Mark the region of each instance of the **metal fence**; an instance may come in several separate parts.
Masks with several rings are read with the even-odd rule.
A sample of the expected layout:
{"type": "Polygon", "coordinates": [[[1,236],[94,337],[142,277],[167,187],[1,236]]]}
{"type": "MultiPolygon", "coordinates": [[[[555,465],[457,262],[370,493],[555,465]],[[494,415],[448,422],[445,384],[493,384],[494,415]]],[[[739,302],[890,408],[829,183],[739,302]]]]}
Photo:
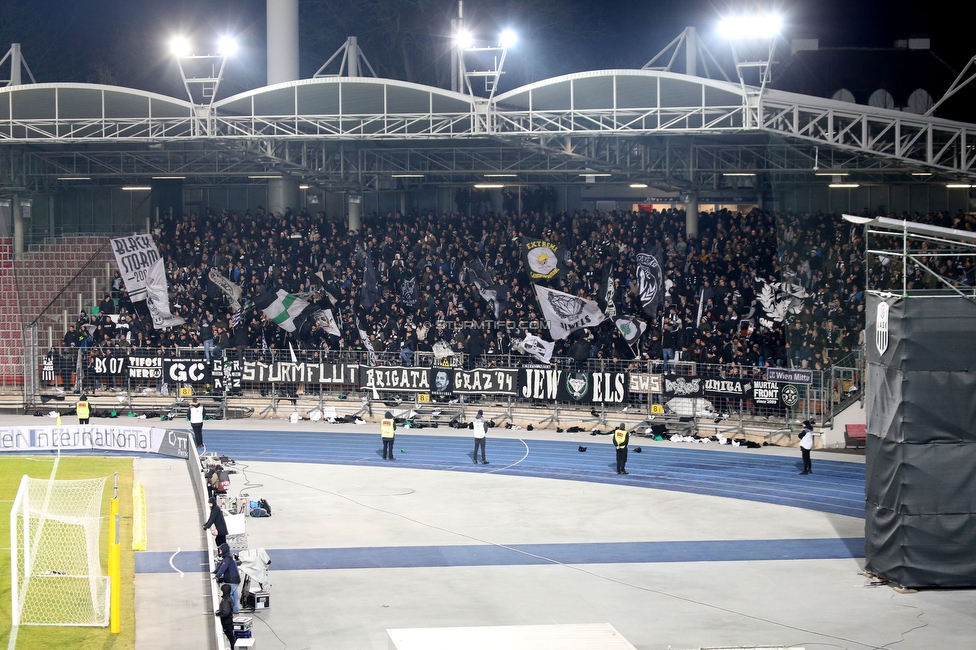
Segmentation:
{"type": "Polygon", "coordinates": [[[740,422],[757,419],[776,423],[811,419],[817,422],[830,422],[835,413],[863,394],[863,355],[856,354],[825,371],[803,371],[793,383],[768,380],[769,368],[676,361],[639,361],[591,359],[579,364],[568,358],[554,358],[546,365],[523,355],[488,355],[475,359],[461,353],[441,359],[428,352],[417,352],[408,365],[397,355],[377,355],[375,367],[363,351],[312,350],[230,349],[217,352],[208,360],[202,348],[52,348],[41,355],[35,338],[25,359],[24,400],[28,409],[43,410],[47,403],[83,393],[93,398],[96,411],[103,407],[127,414],[138,407],[172,415],[183,415],[190,395],[203,399],[215,416],[242,417],[252,414],[277,414],[280,407],[305,412],[348,400],[362,413],[371,414],[373,403],[402,405],[423,414],[424,409],[459,409],[480,404],[500,405],[510,418],[516,408],[546,409],[557,422],[561,410],[589,407],[592,419],[604,423],[616,414],[671,415],[693,420],[702,418],[740,422]],[[626,383],[626,389],[620,396],[581,402],[563,398],[554,391],[541,398],[520,386],[507,394],[440,391],[386,385],[374,391],[348,368],[395,368],[518,371],[521,378],[529,371],[562,373],[560,377],[579,372],[596,380],[612,376],[626,383]],[[664,377],[674,381],[697,380],[715,389],[683,401],[665,387],[664,377]]]}

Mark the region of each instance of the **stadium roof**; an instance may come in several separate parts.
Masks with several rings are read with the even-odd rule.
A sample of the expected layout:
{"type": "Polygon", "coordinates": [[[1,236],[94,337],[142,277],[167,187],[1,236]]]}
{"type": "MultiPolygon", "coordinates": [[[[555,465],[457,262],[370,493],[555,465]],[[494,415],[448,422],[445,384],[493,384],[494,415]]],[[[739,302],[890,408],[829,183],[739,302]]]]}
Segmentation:
{"type": "Polygon", "coordinates": [[[133,89],[87,84],[39,84],[0,88],[0,146],[23,146],[32,182],[54,182],[57,178],[74,175],[90,177],[93,181],[144,180],[153,175],[180,174],[190,183],[239,182],[251,174],[274,171],[328,187],[384,189],[392,174],[416,172],[427,185],[468,183],[493,173],[518,173],[521,183],[580,183],[583,171],[612,173],[616,180],[638,180],[679,188],[715,185],[725,173],[754,173],[778,180],[811,181],[815,169],[864,173],[877,182],[917,170],[935,173],[926,183],[976,176],[976,125],[773,90],[655,70],[600,70],[562,76],[527,85],[486,100],[438,88],[388,79],[332,77],[299,80],[256,89],[215,102],[212,107],[133,89]]]}

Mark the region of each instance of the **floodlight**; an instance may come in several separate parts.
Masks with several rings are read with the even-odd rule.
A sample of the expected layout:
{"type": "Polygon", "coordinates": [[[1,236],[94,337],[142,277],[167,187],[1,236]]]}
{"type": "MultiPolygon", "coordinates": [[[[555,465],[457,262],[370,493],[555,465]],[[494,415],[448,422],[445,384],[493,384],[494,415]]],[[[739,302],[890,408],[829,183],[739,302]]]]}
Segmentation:
{"type": "Polygon", "coordinates": [[[759,39],[768,39],[776,37],[780,33],[782,26],[782,18],[776,14],[760,14],[758,15],[743,15],[727,17],[721,20],[718,26],[718,32],[724,38],[732,40],[759,39]]]}
{"type": "Polygon", "coordinates": [[[505,48],[509,48],[514,47],[517,41],[517,36],[514,31],[510,29],[506,29],[501,33],[499,42],[499,46],[505,48]]]}
{"type": "Polygon", "coordinates": [[[629,186],[634,189],[643,189],[648,187],[649,186],[645,183],[631,183],[629,186]]]}
{"type": "Polygon", "coordinates": [[[184,57],[189,55],[190,51],[190,42],[184,37],[177,36],[172,38],[169,43],[171,53],[178,57],[184,57]]]}
{"type": "Polygon", "coordinates": [[[461,30],[456,37],[456,43],[460,48],[465,49],[471,48],[473,44],[473,36],[469,31],[465,30],[461,30]]]}
{"type": "Polygon", "coordinates": [[[233,37],[227,36],[222,36],[218,42],[218,51],[222,56],[227,57],[233,56],[237,52],[238,46],[236,41],[233,37]]]}

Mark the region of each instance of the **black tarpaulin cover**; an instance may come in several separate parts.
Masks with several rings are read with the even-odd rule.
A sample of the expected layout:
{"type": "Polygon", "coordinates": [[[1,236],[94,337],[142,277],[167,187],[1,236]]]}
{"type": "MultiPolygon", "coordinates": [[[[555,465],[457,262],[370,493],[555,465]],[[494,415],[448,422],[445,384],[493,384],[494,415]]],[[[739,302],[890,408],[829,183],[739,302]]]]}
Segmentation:
{"type": "Polygon", "coordinates": [[[962,297],[882,298],[869,294],[866,317],[867,379],[866,504],[865,545],[867,570],[906,587],[976,587],[976,304],[962,297]],[[884,319],[880,303],[887,304],[887,332],[877,324],[884,319]]]}

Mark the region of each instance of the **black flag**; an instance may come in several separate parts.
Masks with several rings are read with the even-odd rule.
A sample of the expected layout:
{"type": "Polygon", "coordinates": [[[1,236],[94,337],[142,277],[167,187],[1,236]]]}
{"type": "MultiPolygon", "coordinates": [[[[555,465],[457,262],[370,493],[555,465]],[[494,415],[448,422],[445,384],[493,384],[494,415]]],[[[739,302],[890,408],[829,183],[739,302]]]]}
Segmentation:
{"type": "Polygon", "coordinates": [[[367,253],[363,277],[363,283],[361,295],[361,304],[367,311],[372,309],[379,297],[378,284],[378,276],[372,258],[371,253],[367,253]]]}
{"type": "Polygon", "coordinates": [[[662,300],[664,292],[663,272],[662,267],[663,251],[658,243],[650,252],[637,254],[636,258],[637,264],[637,272],[639,287],[639,298],[644,311],[648,316],[655,317],[658,303],[662,300]]]}
{"type": "Polygon", "coordinates": [[[607,317],[611,319],[615,317],[617,313],[617,309],[614,298],[615,294],[615,287],[612,269],[612,265],[607,265],[597,296],[597,300],[607,317]]]}
{"type": "Polygon", "coordinates": [[[507,308],[509,292],[507,287],[495,283],[479,258],[474,256],[467,264],[470,272],[469,277],[478,289],[480,295],[492,307],[496,319],[500,319],[507,308]]]}
{"type": "Polygon", "coordinates": [[[405,306],[412,308],[416,306],[419,300],[419,294],[417,276],[408,277],[404,277],[399,282],[399,286],[397,287],[398,293],[405,306]]]}

